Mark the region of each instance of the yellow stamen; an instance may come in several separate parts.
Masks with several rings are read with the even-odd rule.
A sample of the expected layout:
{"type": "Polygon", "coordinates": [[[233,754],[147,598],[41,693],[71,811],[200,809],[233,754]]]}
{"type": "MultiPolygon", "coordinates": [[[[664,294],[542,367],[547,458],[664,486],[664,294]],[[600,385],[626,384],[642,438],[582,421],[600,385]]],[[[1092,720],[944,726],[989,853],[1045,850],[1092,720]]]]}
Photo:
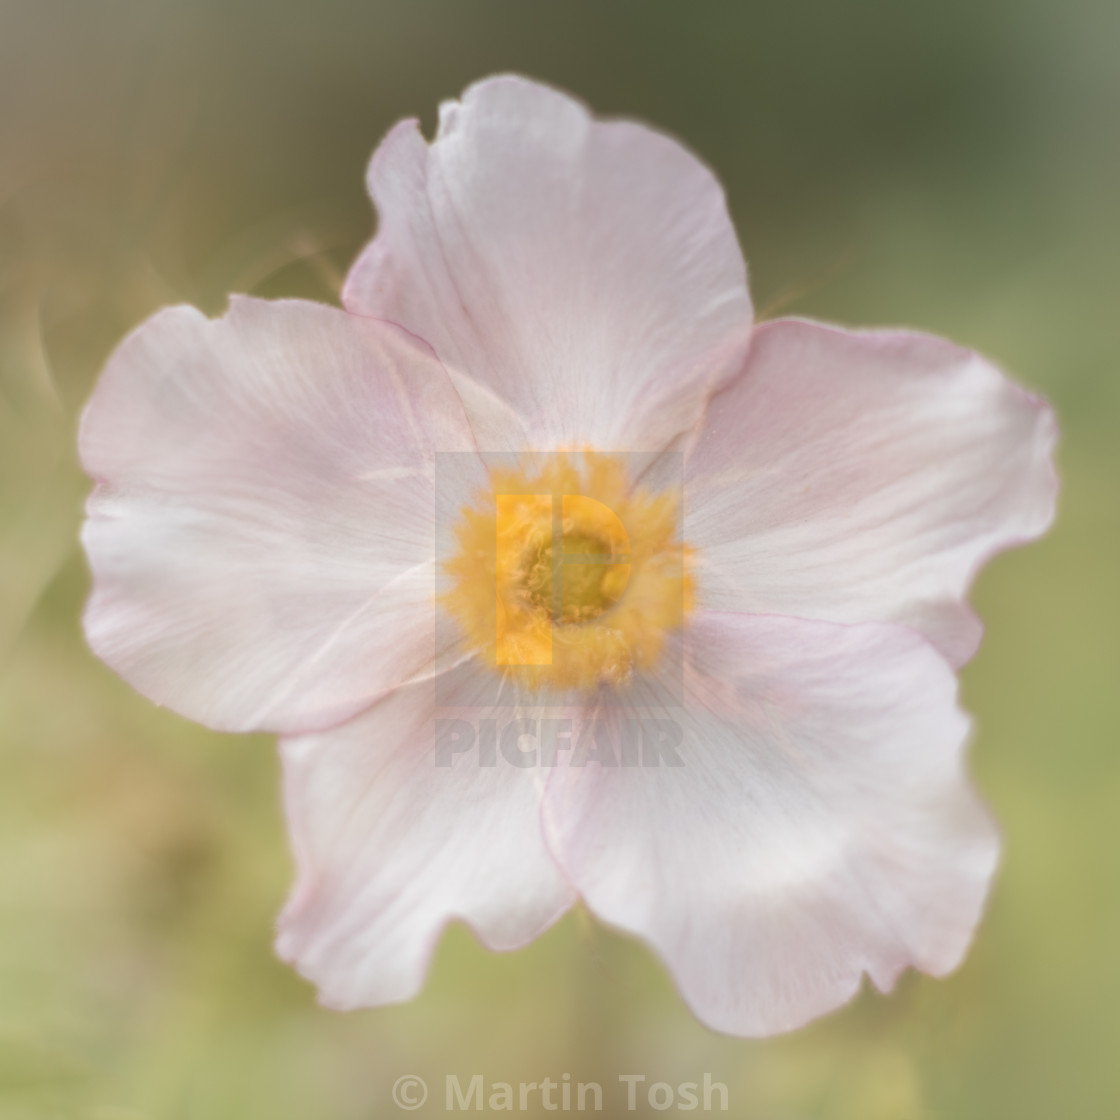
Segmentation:
{"type": "Polygon", "coordinates": [[[452,582],[440,603],[460,624],[469,643],[493,667],[528,688],[593,689],[601,685],[623,686],[635,671],[653,667],[669,633],[681,626],[695,598],[689,551],[678,537],[679,494],[631,489],[623,459],[587,452],[577,455],[563,452],[529,459],[519,469],[493,471],[490,488],[462,512],[456,531],[458,551],[444,566],[452,582]]]}

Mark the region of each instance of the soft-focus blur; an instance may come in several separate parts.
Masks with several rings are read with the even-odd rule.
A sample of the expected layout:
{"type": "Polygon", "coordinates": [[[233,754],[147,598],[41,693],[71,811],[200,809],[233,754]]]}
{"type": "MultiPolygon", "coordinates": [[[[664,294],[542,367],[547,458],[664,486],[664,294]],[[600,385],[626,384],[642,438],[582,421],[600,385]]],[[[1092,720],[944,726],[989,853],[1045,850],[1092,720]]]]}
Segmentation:
{"type": "Polygon", "coordinates": [[[730,1114],[756,1120],[1099,1119],[1120,1115],[1120,482],[1120,6],[1109,0],[662,2],[655,0],[1,0],[0,34],[0,1119],[353,1120],[396,1115],[389,1090],[406,1073],[427,1078],[433,1096],[417,1115],[442,1115],[445,1073],[494,1081],[599,1080],[609,1113],[625,1110],[621,1073],[677,1084],[710,1074],[730,1087],[730,1114]],[[373,228],[362,173],[379,136],[399,117],[419,115],[430,131],[438,104],[477,77],[513,69],[572,90],[601,113],[642,118],[684,139],[725,182],[762,316],[793,312],[857,325],[910,324],[977,347],[1054,401],[1061,417],[1063,493],[1058,527],[1042,544],[997,558],[974,591],[989,636],[965,675],[965,700],[976,717],[973,772],[1004,828],[1005,858],[980,934],[963,968],[943,981],[908,974],[889,998],[866,990],[851,1006],[791,1036],[750,1043],[711,1034],[693,1020],[648,952],[575,913],[524,952],[491,956],[460,928],[444,937],[424,994],[410,1005],[344,1015],[318,1008],[312,989],[272,957],[271,928],[291,876],[271,741],[210,734],[140,699],[86,651],[78,622],[89,579],[75,538],[87,485],[75,461],[76,420],[104,359],[123,334],[163,304],[185,301],[219,314],[230,291],[337,301],[341,276],[373,228]]]}

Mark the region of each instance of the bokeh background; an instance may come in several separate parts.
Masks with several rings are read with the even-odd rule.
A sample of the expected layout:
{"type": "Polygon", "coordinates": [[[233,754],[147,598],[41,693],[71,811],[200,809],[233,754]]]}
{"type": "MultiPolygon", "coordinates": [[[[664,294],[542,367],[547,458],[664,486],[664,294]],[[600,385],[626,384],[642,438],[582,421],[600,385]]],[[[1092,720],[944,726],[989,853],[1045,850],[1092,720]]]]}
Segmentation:
{"type": "Polygon", "coordinates": [[[710,1074],[730,1086],[731,1114],[756,1120],[1052,1120],[1120,1117],[1120,50],[1120,6],[1112,0],[781,1],[527,0],[0,0],[0,1119],[359,1120],[396,1114],[389,1089],[406,1072],[432,1081],[429,1115],[442,1115],[442,1075],[483,1073],[488,1081],[601,1080],[618,1110],[620,1072],[676,1083],[710,1074]],[[218,314],[230,290],[336,301],[340,277],[373,228],[361,176],[376,141],[396,118],[418,114],[430,130],[438,102],[484,74],[513,68],[575,91],[602,113],[642,117],[683,138],[725,181],[763,315],[790,311],[859,325],[907,323],[980,348],[1055,402],[1063,421],[1061,519],[1046,542],[994,561],[974,592],[989,637],[964,675],[966,702],[977,717],[973,770],[1004,828],[1007,855],[969,960],[947,981],[908,975],[890,998],[866,991],[851,1007],[791,1036],[751,1043],[713,1035],[694,1022],[647,951],[575,914],[523,952],[490,956],[461,928],[444,938],[424,995],[406,1006],[342,1015],[319,1009],[311,989],[271,956],[271,927],[291,876],[271,741],[209,734],[139,699],[86,651],[77,621],[89,581],[75,537],[86,487],[73,451],[77,416],[105,357],[122,334],[164,303],[186,301],[218,314]]]}

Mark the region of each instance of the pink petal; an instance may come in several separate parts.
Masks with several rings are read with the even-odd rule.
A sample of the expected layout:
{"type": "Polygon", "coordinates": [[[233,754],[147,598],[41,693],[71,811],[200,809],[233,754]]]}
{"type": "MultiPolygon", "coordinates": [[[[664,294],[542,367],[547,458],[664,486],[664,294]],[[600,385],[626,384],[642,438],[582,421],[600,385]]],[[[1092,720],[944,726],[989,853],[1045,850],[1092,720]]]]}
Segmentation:
{"type": "Polygon", "coordinates": [[[677,143],[637,123],[594,121],[583,106],[562,93],[515,76],[483,80],[441,109],[438,138],[427,145],[413,120],[400,123],[385,139],[370,165],[369,187],[380,217],[378,235],[353,267],[343,295],[346,307],[398,322],[428,340],[457,380],[484,450],[589,446],[596,450],[656,451],[698,417],[707,384],[737,368],[751,315],[744,265],[719,184],[707,169],[677,143]],[[503,403],[521,417],[522,428],[495,421],[503,403]]]}
{"type": "Polygon", "coordinates": [[[93,592],[84,619],[93,650],[146,696],[220,730],[300,730],[328,725],[359,711],[388,688],[430,669],[435,650],[433,452],[474,447],[460,404],[439,363],[399,329],[314,304],[235,298],[226,317],[212,322],[190,307],[164,310],[139,328],[112,356],[85,413],[81,433],[81,460],[99,484],[90,498],[83,538],[93,573],[93,592]]]}
{"type": "Polygon", "coordinates": [[[402,687],[354,720],[334,730],[282,743],[288,820],[298,866],[298,881],[279,925],[277,951],[317,985],[324,1003],[343,1009],[405,1000],[419,991],[439,934],[450,920],[466,921],[490,949],[516,948],[539,934],[567,909],[574,897],[544,846],[539,817],[541,772],[510,766],[498,753],[495,766],[480,765],[479,746],[443,756],[448,765],[437,765],[435,721],[459,719],[477,730],[480,720],[502,715],[502,727],[514,714],[507,708],[499,713],[484,706],[493,684],[488,670],[467,665],[454,683],[440,682],[441,707],[436,710],[433,682],[402,687]]]}
{"type": "Polygon", "coordinates": [[[961,755],[969,724],[955,703],[955,679],[949,666],[915,632],[892,626],[847,627],[792,619],[700,614],[688,632],[689,671],[683,707],[656,685],[636,690],[626,716],[675,720],[683,731],[679,767],[575,767],[554,772],[545,798],[545,818],[553,851],[580,894],[601,919],[646,939],[669,966],[685,998],[701,1020],[722,1032],[754,1036],[791,1029],[846,1002],[858,989],[864,971],[885,991],[908,964],[938,975],[955,968],[969,944],[997,858],[997,835],[967,781],[961,755]]]}
{"type": "Polygon", "coordinates": [[[981,563],[997,551],[1040,536],[1052,521],[1057,488],[1052,462],[1056,428],[1050,408],[1014,385],[980,356],[930,336],[900,331],[854,332],[790,319],[764,324],[755,333],[748,362],[739,376],[712,399],[698,442],[686,466],[686,537],[702,556],[701,590],[709,609],[810,617],[843,622],[894,621],[917,627],[958,666],[971,657],[980,641],[980,625],[963,599],[981,563]]]}

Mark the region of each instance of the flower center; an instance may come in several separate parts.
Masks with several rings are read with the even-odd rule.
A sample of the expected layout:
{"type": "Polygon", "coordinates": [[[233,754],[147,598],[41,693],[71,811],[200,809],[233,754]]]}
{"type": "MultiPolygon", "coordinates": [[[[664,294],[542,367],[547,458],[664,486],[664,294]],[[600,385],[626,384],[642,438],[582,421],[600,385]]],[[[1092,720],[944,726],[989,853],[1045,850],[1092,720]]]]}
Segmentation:
{"type": "Polygon", "coordinates": [[[532,456],[517,469],[493,471],[489,489],[461,513],[456,529],[457,552],[443,565],[451,583],[440,604],[458,621],[469,643],[498,671],[531,688],[592,689],[602,685],[624,685],[635,671],[655,665],[668,633],[680,627],[693,602],[693,580],[689,570],[690,552],[678,538],[679,494],[669,491],[653,493],[630,486],[623,458],[588,453],[532,456]]]}
{"type": "Polygon", "coordinates": [[[586,622],[599,617],[618,601],[628,579],[628,565],[617,563],[609,544],[590,534],[582,532],[570,521],[561,527],[562,547],[558,555],[554,545],[530,548],[525,568],[523,584],[533,607],[548,611],[553,622],[586,622]]]}

